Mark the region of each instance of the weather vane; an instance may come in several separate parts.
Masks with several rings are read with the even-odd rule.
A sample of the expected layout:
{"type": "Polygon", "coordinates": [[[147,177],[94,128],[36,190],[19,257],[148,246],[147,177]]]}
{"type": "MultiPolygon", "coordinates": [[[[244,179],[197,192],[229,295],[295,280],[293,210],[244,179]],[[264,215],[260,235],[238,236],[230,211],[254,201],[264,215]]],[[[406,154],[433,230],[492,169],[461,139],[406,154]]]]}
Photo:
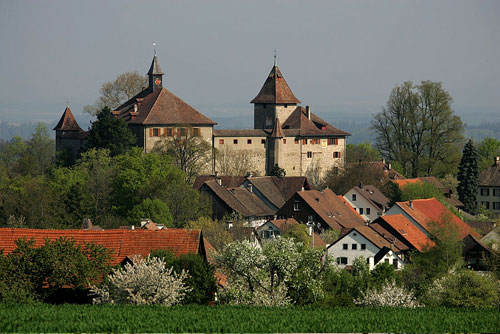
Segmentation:
{"type": "Polygon", "coordinates": [[[274,66],[277,66],[277,57],[276,50],[274,50],[274,66]]]}
{"type": "Polygon", "coordinates": [[[156,44],[157,43],[153,42],[154,52],[155,57],[156,55],[156,44]]]}

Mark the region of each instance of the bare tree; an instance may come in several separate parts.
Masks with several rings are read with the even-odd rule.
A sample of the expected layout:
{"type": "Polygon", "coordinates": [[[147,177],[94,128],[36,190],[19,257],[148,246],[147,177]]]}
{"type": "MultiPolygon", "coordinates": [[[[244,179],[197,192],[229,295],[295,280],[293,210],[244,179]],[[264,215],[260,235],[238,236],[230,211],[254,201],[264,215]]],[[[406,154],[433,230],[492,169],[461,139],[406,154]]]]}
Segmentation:
{"type": "Polygon", "coordinates": [[[218,173],[222,175],[233,176],[240,176],[248,174],[251,171],[253,175],[257,175],[255,161],[257,157],[257,154],[251,151],[245,150],[238,151],[225,147],[223,150],[217,150],[215,154],[216,164],[216,169],[218,173]]]}
{"type": "Polygon", "coordinates": [[[137,94],[147,86],[147,76],[142,75],[136,71],[131,72],[126,72],[118,75],[114,81],[105,82],[100,89],[100,96],[93,104],[84,106],[84,111],[92,115],[96,115],[106,107],[113,109],[119,106],[137,94]]]}

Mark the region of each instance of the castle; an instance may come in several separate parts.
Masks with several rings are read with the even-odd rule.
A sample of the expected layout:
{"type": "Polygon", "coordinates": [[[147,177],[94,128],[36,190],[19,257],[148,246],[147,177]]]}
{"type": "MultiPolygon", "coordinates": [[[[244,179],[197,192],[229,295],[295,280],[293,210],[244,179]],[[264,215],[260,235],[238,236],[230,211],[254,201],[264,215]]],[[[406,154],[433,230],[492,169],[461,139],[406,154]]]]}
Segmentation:
{"type": "MultiPolygon", "coordinates": [[[[222,156],[244,155],[249,164],[248,170],[260,175],[269,175],[275,166],[283,168],[288,176],[308,176],[314,184],[320,180],[330,168],[337,170],[344,168],[346,138],[350,134],[332,126],[311,112],[309,107],[298,106],[300,102],[294,95],[275,62],[260,91],[251,102],[254,106],[254,128],[249,130],[224,130],[214,129],[216,123],[163,87],[163,73],[155,53],[148,74],[149,86],[125,103],[113,110],[113,114],[127,122],[137,139],[137,145],[147,152],[151,151],[157,142],[165,138],[192,135],[199,136],[211,144],[216,154],[209,172],[214,173],[222,169],[222,156]]],[[[77,153],[85,143],[85,132],[79,127],[70,110],[67,107],[55,129],[57,151],[70,150],[77,153]]]]}

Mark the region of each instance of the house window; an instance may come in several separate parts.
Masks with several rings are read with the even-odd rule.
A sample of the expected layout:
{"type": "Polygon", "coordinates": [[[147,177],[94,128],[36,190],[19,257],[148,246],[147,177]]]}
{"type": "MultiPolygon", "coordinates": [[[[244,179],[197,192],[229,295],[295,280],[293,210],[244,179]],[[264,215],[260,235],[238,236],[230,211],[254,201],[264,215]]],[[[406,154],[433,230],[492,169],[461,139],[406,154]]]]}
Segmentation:
{"type": "Polygon", "coordinates": [[[493,202],[493,209],[496,210],[500,210],[500,202],[493,202]]]}
{"type": "Polygon", "coordinates": [[[286,105],[285,103],[284,108],[287,108],[287,104],[286,105]]]}
{"type": "Polygon", "coordinates": [[[247,139],[247,144],[252,144],[252,140],[251,139],[247,139]]]}
{"type": "Polygon", "coordinates": [[[333,152],[333,158],[340,158],[341,156],[341,152],[333,152]]]}
{"type": "Polygon", "coordinates": [[[398,260],[397,259],[393,259],[393,266],[396,270],[398,267],[398,260]]]}
{"type": "Polygon", "coordinates": [[[357,244],[353,243],[352,246],[352,250],[357,250],[357,244]]]}
{"type": "Polygon", "coordinates": [[[489,203],[490,204],[488,201],[483,201],[482,200],[481,205],[485,207],[484,208],[488,210],[490,207],[489,203]]]}
{"type": "Polygon", "coordinates": [[[224,139],[219,139],[219,145],[223,145],[224,143],[224,139]]]}
{"type": "Polygon", "coordinates": [[[371,214],[371,208],[366,208],[366,214],[369,215],[371,214]]]}
{"type": "Polygon", "coordinates": [[[361,250],[366,250],[366,244],[361,244],[361,250]]]}
{"type": "Polygon", "coordinates": [[[160,132],[158,128],[153,128],[153,136],[156,137],[160,136],[159,132],[160,134],[160,132]]]}
{"type": "Polygon", "coordinates": [[[500,189],[493,189],[493,196],[498,197],[500,197],[500,189]]]}
{"type": "Polygon", "coordinates": [[[343,244],[343,250],[348,250],[348,244],[343,244]]]}
{"type": "Polygon", "coordinates": [[[187,129],[185,128],[180,128],[180,136],[187,136],[187,129]]]}
{"type": "Polygon", "coordinates": [[[299,139],[295,139],[294,142],[295,144],[299,144],[300,140],[299,142],[299,139]]]}
{"type": "Polygon", "coordinates": [[[338,257],[337,259],[337,263],[340,264],[346,265],[348,264],[347,257],[338,257]]]}
{"type": "Polygon", "coordinates": [[[389,259],[386,258],[384,261],[385,263],[389,264],[390,263],[389,259]]]}
{"type": "Polygon", "coordinates": [[[265,139],[261,139],[261,144],[265,144],[266,142],[266,140],[265,139]]]}
{"type": "Polygon", "coordinates": [[[307,139],[303,139],[302,142],[303,145],[307,145],[307,139]]]}
{"type": "Polygon", "coordinates": [[[313,222],[314,218],[315,217],[311,215],[309,216],[308,217],[308,222],[313,222]]]}
{"type": "Polygon", "coordinates": [[[351,199],[353,200],[351,201],[356,201],[356,194],[352,194],[351,199]]]}
{"type": "Polygon", "coordinates": [[[327,143],[329,145],[333,145],[333,139],[332,138],[328,138],[327,143]]]}
{"type": "Polygon", "coordinates": [[[313,152],[309,151],[307,153],[307,158],[312,158],[312,153],[313,152]]]}
{"type": "Polygon", "coordinates": [[[300,211],[299,201],[295,201],[294,204],[294,211],[300,211]]]}
{"type": "Polygon", "coordinates": [[[199,137],[201,133],[200,130],[200,128],[192,128],[192,136],[194,136],[199,137]]]}
{"type": "Polygon", "coordinates": [[[286,139],[283,139],[283,144],[286,144],[286,139]]]}
{"type": "Polygon", "coordinates": [[[359,214],[362,214],[360,215],[364,214],[364,212],[363,208],[359,208],[359,214]]]}
{"type": "Polygon", "coordinates": [[[480,191],[481,196],[489,196],[489,190],[491,189],[487,188],[481,188],[480,191]]]}
{"type": "Polygon", "coordinates": [[[233,142],[233,144],[238,144],[238,139],[234,139],[233,142]]]}
{"type": "Polygon", "coordinates": [[[173,128],[166,128],[166,136],[171,137],[173,137],[173,128]]]}

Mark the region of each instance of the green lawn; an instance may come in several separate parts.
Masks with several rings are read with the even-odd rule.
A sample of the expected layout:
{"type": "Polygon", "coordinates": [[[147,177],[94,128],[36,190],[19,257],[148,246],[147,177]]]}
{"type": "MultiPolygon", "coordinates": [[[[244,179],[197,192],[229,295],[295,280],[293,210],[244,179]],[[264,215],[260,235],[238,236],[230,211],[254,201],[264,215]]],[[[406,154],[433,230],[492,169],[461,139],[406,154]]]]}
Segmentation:
{"type": "Polygon", "coordinates": [[[500,328],[500,309],[485,309],[475,310],[435,308],[408,309],[332,308],[294,307],[278,308],[232,306],[180,306],[169,308],[157,306],[104,305],[49,305],[45,304],[27,305],[0,305],[0,332],[222,332],[394,332],[498,332],[500,328]]]}

